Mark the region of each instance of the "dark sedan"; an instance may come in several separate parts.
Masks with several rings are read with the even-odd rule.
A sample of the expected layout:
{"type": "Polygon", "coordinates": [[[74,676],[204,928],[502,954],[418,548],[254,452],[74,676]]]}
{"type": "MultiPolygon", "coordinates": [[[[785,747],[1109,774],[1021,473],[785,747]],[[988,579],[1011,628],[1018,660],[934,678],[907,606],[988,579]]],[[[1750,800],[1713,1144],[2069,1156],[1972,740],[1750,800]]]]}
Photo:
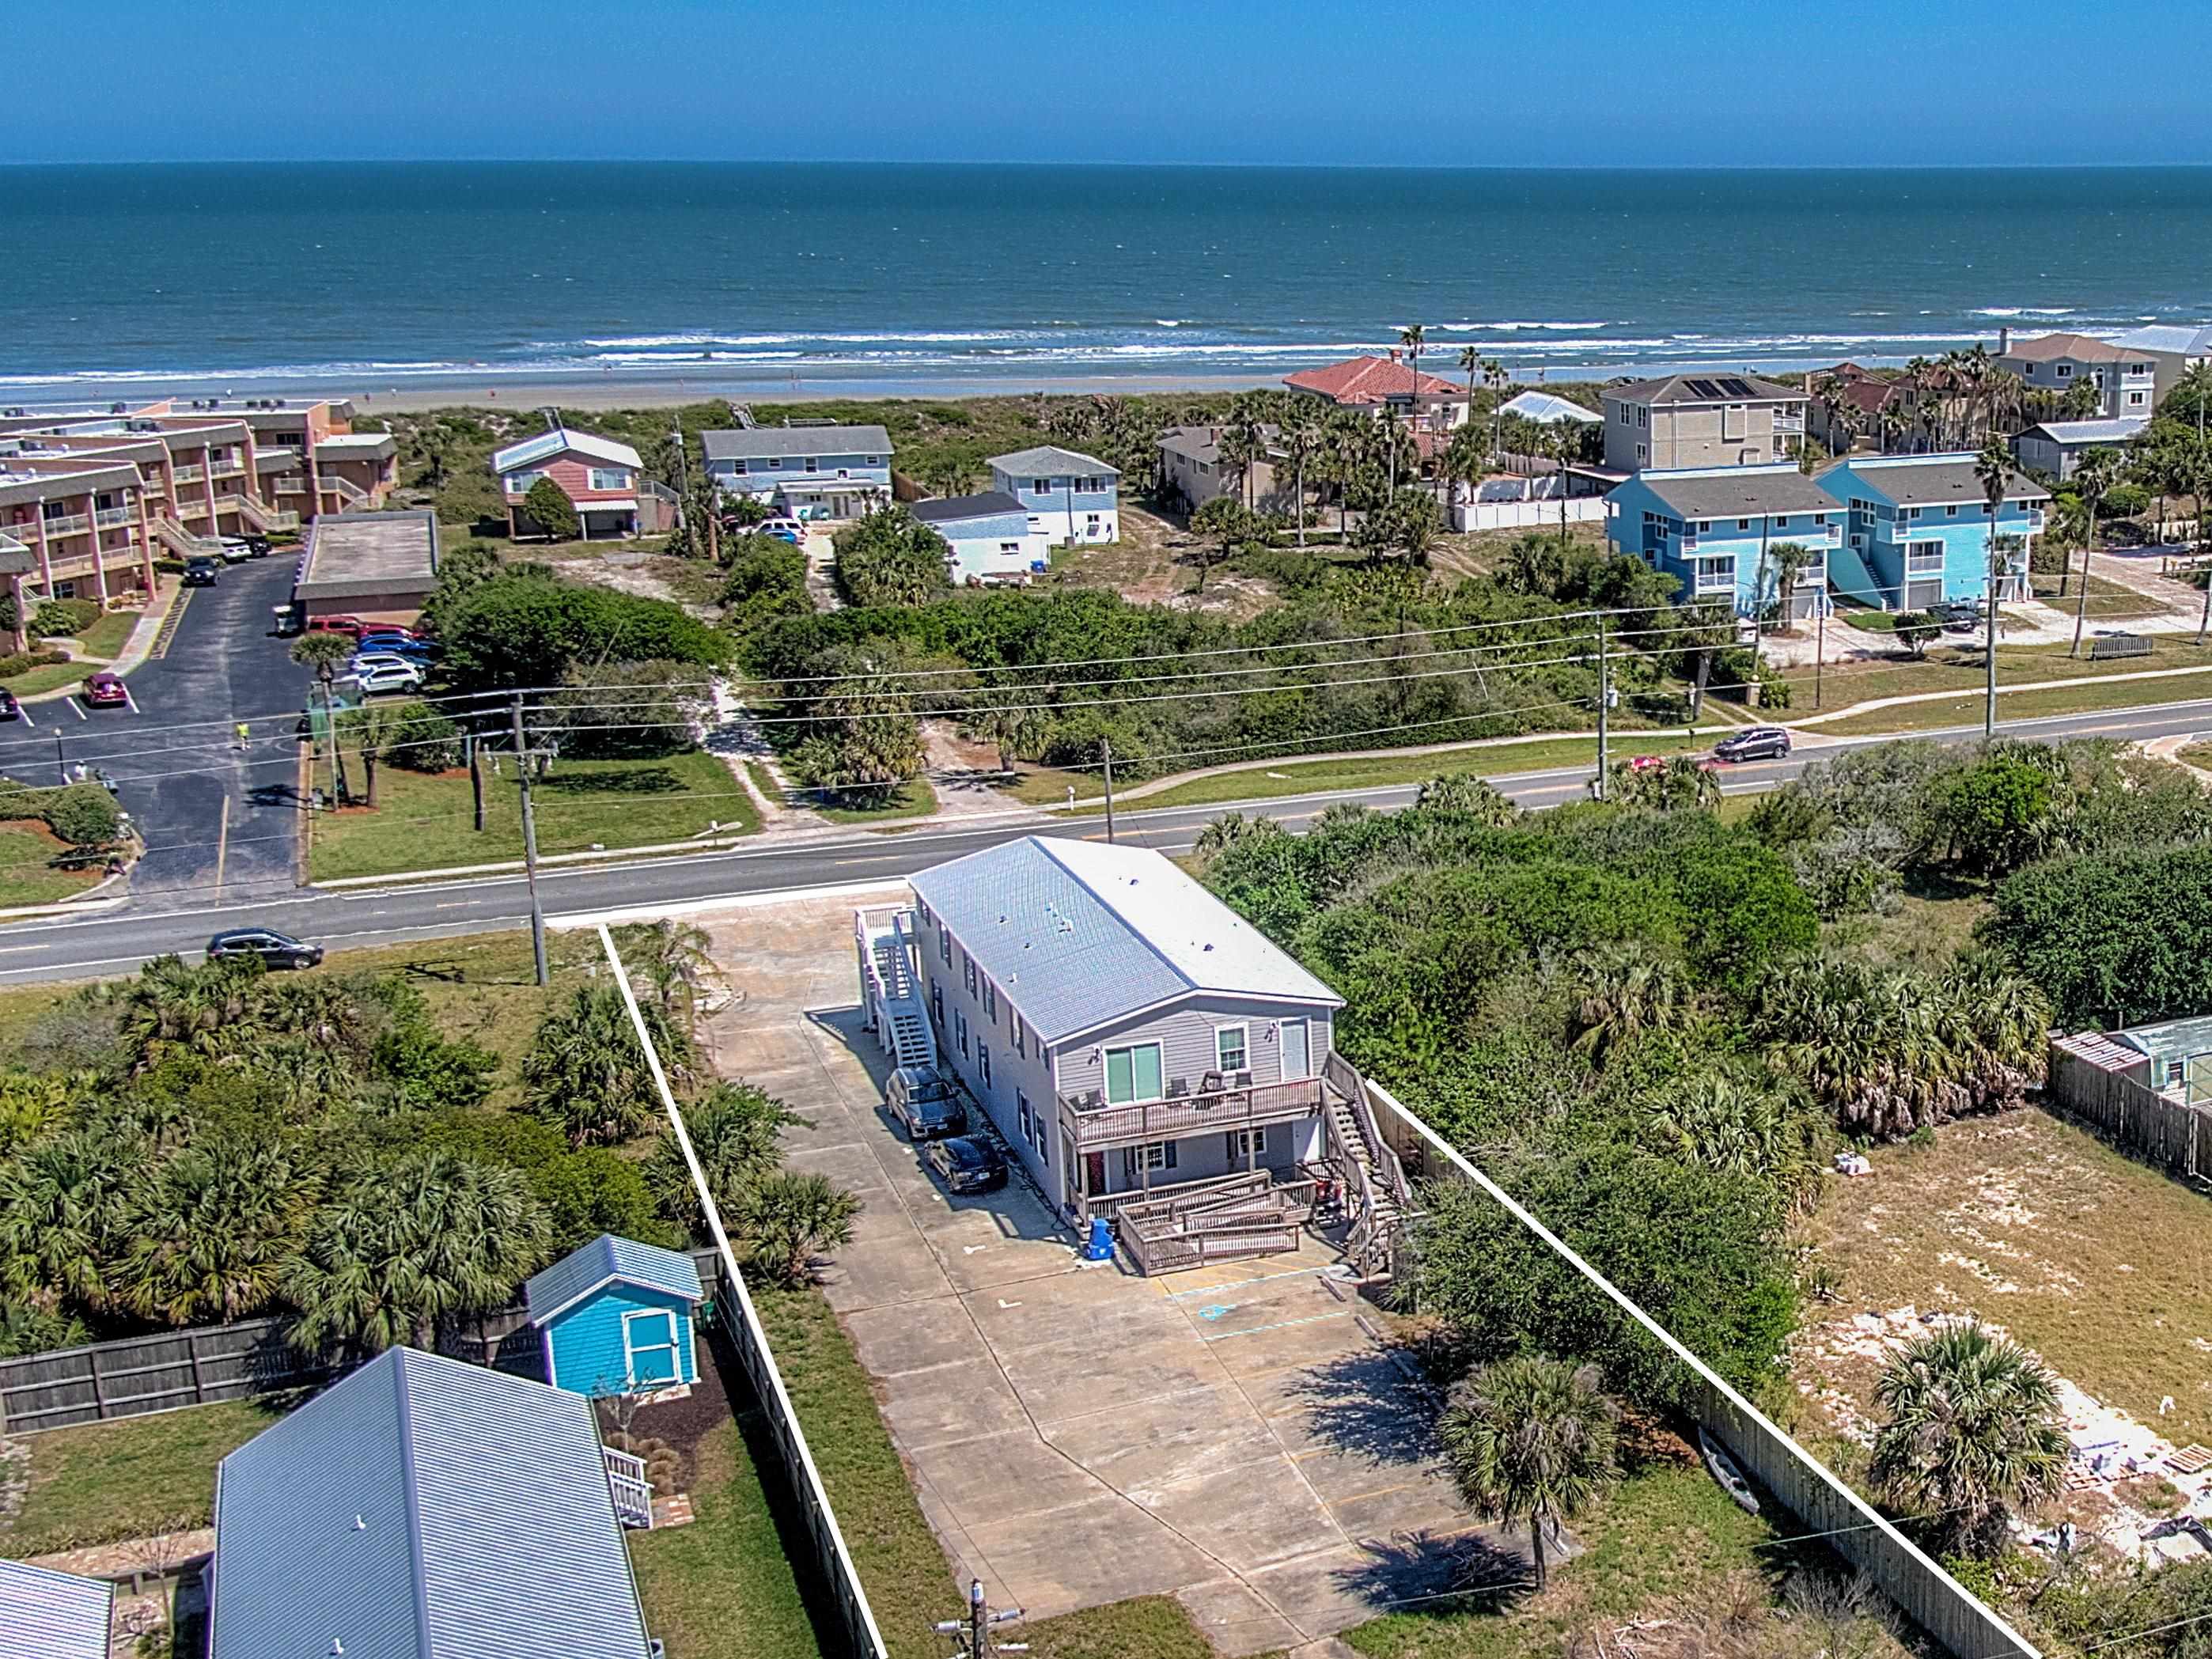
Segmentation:
{"type": "Polygon", "coordinates": [[[1791,752],[1791,739],[1786,730],[1774,726],[1758,726],[1732,734],[1716,744],[1712,753],[1716,759],[1730,763],[1758,759],[1786,757],[1791,752]]]}
{"type": "Polygon", "coordinates": [[[205,951],[210,960],[252,956],[260,958],[269,968],[302,969],[319,965],[324,958],[324,949],[275,930],[250,928],[228,931],[212,937],[205,951]]]}
{"type": "Polygon", "coordinates": [[[995,1150],[979,1139],[961,1135],[928,1142],[924,1152],[925,1160],[944,1182],[949,1192],[956,1195],[994,1190],[1005,1187],[1009,1176],[1006,1162],[995,1150]]]}

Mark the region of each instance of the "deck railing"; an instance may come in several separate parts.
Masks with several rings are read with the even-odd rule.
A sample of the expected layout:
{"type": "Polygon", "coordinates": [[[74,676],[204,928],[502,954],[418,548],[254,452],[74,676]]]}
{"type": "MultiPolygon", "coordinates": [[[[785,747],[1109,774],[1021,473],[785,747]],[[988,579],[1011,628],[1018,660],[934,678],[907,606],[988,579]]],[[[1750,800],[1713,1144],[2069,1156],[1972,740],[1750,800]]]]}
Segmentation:
{"type": "Polygon", "coordinates": [[[204,481],[206,476],[206,470],[202,465],[176,465],[172,471],[173,480],[178,483],[186,483],[204,481]]]}
{"type": "Polygon", "coordinates": [[[132,506],[98,509],[94,516],[95,522],[102,527],[112,527],[136,523],[137,517],[137,509],[132,506]]]}
{"type": "Polygon", "coordinates": [[[84,532],[91,528],[91,520],[88,515],[80,514],[46,518],[42,522],[48,536],[61,536],[84,532]]]}
{"type": "Polygon", "coordinates": [[[1119,1143],[1136,1144],[1218,1130],[1230,1130],[1311,1115],[1322,1109],[1325,1099],[1323,1080],[1317,1077],[1276,1084],[1231,1088],[1143,1103],[1109,1106],[1096,1094],[1080,1098],[1060,1097],[1061,1126],[1079,1149],[1089,1150],[1119,1143]]]}
{"type": "Polygon", "coordinates": [[[649,1529],[653,1525],[652,1488],[642,1457],[605,1445],[601,1448],[615,1511],[623,1526],[649,1529]]]}

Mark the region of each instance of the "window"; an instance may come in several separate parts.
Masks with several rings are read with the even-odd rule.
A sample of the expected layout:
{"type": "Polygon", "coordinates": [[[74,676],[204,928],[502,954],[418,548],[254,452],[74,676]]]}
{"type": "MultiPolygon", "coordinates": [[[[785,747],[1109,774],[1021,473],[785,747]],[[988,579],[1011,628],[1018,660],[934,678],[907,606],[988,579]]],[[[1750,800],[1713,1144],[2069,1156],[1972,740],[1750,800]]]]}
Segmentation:
{"type": "Polygon", "coordinates": [[[1051,480],[1048,478],[1036,478],[1032,480],[1032,492],[1040,494],[1049,493],[1051,487],[1051,480]]]}
{"type": "Polygon", "coordinates": [[[988,1044],[979,1040],[977,1048],[979,1073],[983,1088],[989,1089],[992,1082],[991,1057],[988,1044]]]}
{"type": "Polygon", "coordinates": [[[1827,515],[1824,513],[1815,513],[1813,516],[1813,523],[1817,526],[1825,526],[1827,523],[1827,515]]]}
{"type": "Polygon", "coordinates": [[[2069,378],[2072,374],[2072,367],[2068,364],[2062,363],[2056,366],[2055,374],[2059,378],[2069,378]]]}
{"type": "Polygon", "coordinates": [[[996,1022],[996,995],[994,984],[986,977],[982,982],[982,1003],[987,1018],[994,1026],[996,1022]]]}
{"type": "Polygon", "coordinates": [[[979,995],[979,981],[978,973],[974,957],[963,954],[963,963],[966,991],[972,1000],[979,995]]]}
{"type": "Polygon", "coordinates": [[[744,458],[738,458],[728,463],[729,471],[733,476],[743,476],[747,472],[749,463],[744,458]]]}
{"type": "Polygon", "coordinates": [[[1636,459],[1640,465],[1648,459],[1648,447],[1640,443],[1636,446],[1636,459]]]}
{"type": "Polygon", "coordinates": [[[863,458],[863,464],[871,466],[878,465],[882,464],[882,458],[876,455],[869,455],[863,458]]]}
{"type": "Polygon", "coordinates": [[[2140,391],[2134,391],[2128,394],[2127,403],[2132,406],[2140,406],[2144,404],[2146,394],[2140,391]]]}
{"type": "Polygon", "coordinates": [[[1024,1025],[1018,1013],[1012,1013],[1010,1018],[1014,1051],[1018,1055],[1026,1055],[1026,1036],[1024,1025]]]}
{"type": "Polygon", "coordinates": [[[1773,528],[1779,530],[1786,529],[1790,522],[1790,516],[1786,514],[1776,516],[1773,521],[1773,528]]]}
{"type": "Polygon", "coordinates": [[[627,1385],[631,1388],[666,1386],[681,1382],[682,1376],[678,1346],[678,1322],[673,1310],[653,1309],[627,1311],[621,1316],[627,1385]]]}
{"type": "Polygon", "coordinates": [[[1176,1142],[1165,1141],[1124,1149],[1125,1172],[1133,1181],[1141,1170],[1157,1172],[1175,1170],[1177,1164],[1177,1149],[1176,1142]]]}
{"type": "Polygon", "coordinates": [[[819,469],[818,457],[811,456],[804,458],[803,468],[804,473],[811,474],[817,472],[819,469]]]}
{"type": "Polygon", "coordinates": [[[1018,1124],[1024,1139],[1031,1139],[1030,1107],[1025,1092],[1017,1090],[1018,1124]]]}
{"type": "Polygon", "coordinates": [[[1958,511],[1958,507],[1956,504],[1947,504],[1945,511],[1947,518],[1956,518],[1958,511]]]}
{"type": "Polygon", "coordinates": [[[1641,428],[1648,425],[1648,410],[1646,406],[1638,405],[1635,410],[1637,425],[1641,428]]]}
{"type": "Polygon", "coordinates": [[[1747,519],[1738,519],[1737,523],[1737,527],[1740,532],[1747,532],[1750,527],[1750,520],[1747,519]]]}
{"type": "Polygon", "coordinates": [[[764,458],[760,464],[764,470],[772,471],[780,470],[783,465],[782,458],[764,458]]]}
{"type": "Polygon", "coordinates": [[[1267,1150],[1267,1128],[1263,1127],[1258,1128],[1228,1132],[1224,1134],[1225,1155],[1232,1160],[1266,1155],[1267,1150]]]}
{"type": "Polygon", "coordinates": [[[956,1042],[958,1051],[963,1058],[968,1057],[969,1052],[968,1021],[963,1011],[955,1011],[956,1042]]]}
{"type": "Polygon", "coordinates": [[[1930,574],[1942,572],[1944,562],[1944,544],[1935,541],[1908,543],[1906,551],[1906,569],[1911,574],[1930,574]]]}
{"type": "Polygon", "coordinates": [[[2152,373],[2152,366],[2148,363],[2130,363],[2127,367],[2126,372],[2130,374],[2147,374],[2152,373]]]}
{"type": "Polygon", "coordinates": [[[1122,1104],[1162,1098],[1162,1046],[1155,1042],[1105,1051],[1106,1094],[1109,1104],[1122,1104]]]}
{"type": "Polygon", "coordinates": [[[1101,516],[1094,513],[1086,515],[1086,526],[1089,531],[1095,533],[1102,528],[1101,516]]]}
{"type": "Polygon", "coordinates": [[[944,1006],[941,983],[933,983],[931,987],[931,1006],[933,1024],[941,1029],[944,1022],[944,1006]]]}
{"type": "Polygon", "coordinates": [[[621,468],[603,469],[594,468],[589,472],[589,488],[594,490],[621,490],[631,487],[631,476],[628,471],[621,468]]]}
{"type": "Polygon", "coordinates": [[[1216,1032],[1218,1068],[1225,1073],[1246,1071],[1249,1065],[1248,1027],[1243,1024],[1218,1027],[1216,1032]]]}
{"type": "Polygon", "coordinates": [[[535,482],[545,475],[542,471],[527,471],[509,475],[507,480],[507,487],[508,493],[515,495],[526,495],[535,482]]]}
{"type": "Polygon", "coordinates": [[[951,965],[953,960],[953,947],[951,936],[948,928],[940,929],[940,945],[942,958],[946,965],[951,965]]]}
{"type": "Polygon", "coordinates": [[[999,544],[999,550],[1002,555],[1018,556],[1021,550],[1021,544],[1018,541],[1002,542],[999,544]]]}

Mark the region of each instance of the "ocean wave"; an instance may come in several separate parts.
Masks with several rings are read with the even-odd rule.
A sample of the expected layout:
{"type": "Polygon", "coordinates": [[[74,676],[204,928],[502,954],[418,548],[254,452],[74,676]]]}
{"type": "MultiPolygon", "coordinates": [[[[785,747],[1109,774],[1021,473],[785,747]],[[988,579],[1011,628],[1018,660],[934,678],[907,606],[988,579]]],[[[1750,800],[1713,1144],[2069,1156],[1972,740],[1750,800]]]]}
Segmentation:
{"type": "Polygon", "coordinates": [[[2025,317],[2059,318],[2077,315],[2076,308],[2068,307],[1990,307],[1972,309],[1966,314],[2002,319],[2025,317]]]}
{"type": "Polygon", "coordinates": [[[1431,325],[1441,332],[1496,332],[1505,333],[1536,331],[1587,333],[1618,325],[1602,319],[1593,321],[1510,320],[1504,321],[1444,323],[1431,325]]]}

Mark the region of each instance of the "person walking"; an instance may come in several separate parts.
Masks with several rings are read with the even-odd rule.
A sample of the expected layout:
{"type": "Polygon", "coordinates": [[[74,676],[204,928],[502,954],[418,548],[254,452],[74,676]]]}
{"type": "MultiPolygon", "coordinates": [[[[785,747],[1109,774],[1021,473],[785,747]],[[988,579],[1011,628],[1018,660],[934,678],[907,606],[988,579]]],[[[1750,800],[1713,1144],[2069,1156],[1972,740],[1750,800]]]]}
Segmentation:
{"type": "Polygon", "coordinates": [[[240,720],[234,726],[234,746],[241,751],[250,751],[251,743],[250,727],[248,722],[240,720]]]}

